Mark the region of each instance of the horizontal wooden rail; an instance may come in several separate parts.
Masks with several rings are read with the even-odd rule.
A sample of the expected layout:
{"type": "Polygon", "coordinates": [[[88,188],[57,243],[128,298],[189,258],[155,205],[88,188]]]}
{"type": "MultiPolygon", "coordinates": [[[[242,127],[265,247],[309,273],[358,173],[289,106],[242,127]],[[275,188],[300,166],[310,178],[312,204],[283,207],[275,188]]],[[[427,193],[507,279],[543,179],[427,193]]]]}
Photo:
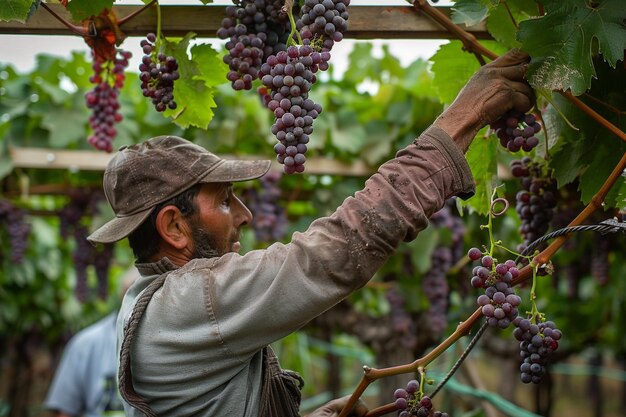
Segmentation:
{"type": "MultiPolygon", "coordinates": [[[[113,154],[98,151],[82,150],[67,150],[40,148],[13,147],[9,149],[9,156],[14,168],[57,169],[75,171],[103,171],[113,154]]],[[[306,174],[323,175],[366,176],[370,175],[376,170],[360,160],[350,164],[334,160],[318,157],[307,158],[305,169],[306,174]]],[[[223,157],[229,159],[269,159],[264,156],[238,156],[224,155],[223,157]]],[[[280,170],[284,168],[273,160],[272,169],[280,170]]]]}
{"type": "MultiPolygon", "coordinates": [[[[453,35],[428,17],[420,14],[412,6],[364,6],[354,5],[349,8],[349,29],[345,35],[348,39],[450,39],[453,35]]],[[[192,6],[162,5],[162,32],[167,36],[182,36],[189,32],[194,32],[200,37],[216,38],[216,33],[225,15],[225,5],[192,6]]],[[[15,22],[0,22],[0,34],[37,35],[76,35],[43,7],[39,7],[35,14],[25,23],[15,22]]],[[[157,16],[155,7],[153,6],[124,22],[120,29],[128,36],[143,36],[147,33],[156,29],[157,16]]],[[[141,6],[119,5],[112,8],[119,19],[129,15],[141,8],[141,6]]],[[[491,39],[483,23],[466,29],[479,39],[491,39]]],[[[48,4],[49,8],[70,22],[70,15],[61,4],[48,4]]],[[[450,14],[450,7],[439,7],[445,13],[450,14]]]]}

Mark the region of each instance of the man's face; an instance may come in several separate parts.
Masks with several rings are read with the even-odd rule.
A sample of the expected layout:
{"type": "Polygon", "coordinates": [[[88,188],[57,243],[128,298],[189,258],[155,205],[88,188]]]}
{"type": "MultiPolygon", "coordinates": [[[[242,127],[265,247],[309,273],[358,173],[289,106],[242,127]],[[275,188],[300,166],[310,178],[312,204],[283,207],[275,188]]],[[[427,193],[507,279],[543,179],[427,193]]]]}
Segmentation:
{"type": "Polygon", "coordinates": [[[232,183],[213,183],[211,184],[203,184],[197,197],[198,213],[189,221],[194,245],[192,258],[206,258],[220,256],[229,252],[240,252],[240,228],[252,222],[252,215],[248,208],[233,194],[232,183]]]}

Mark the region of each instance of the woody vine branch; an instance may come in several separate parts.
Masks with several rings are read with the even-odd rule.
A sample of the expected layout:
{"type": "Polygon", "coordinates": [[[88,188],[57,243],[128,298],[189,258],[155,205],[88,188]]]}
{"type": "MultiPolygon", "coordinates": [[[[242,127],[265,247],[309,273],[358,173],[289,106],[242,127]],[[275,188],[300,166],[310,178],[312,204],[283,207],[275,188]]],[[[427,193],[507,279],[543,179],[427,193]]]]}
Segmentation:
{"type": "MultiPolygon", "coordinates": [[[[351,396],[350,400],[338,416],[345,417],[365,391],[370,384],[378,379],[395,375],[418,372],[422,370],[462,337],[470,333],[471,329],[483,315],[479,307],[464,321],[459,324],[454,332],[440,344],[427,354],[411,363],[387,368],[376,369],[364,366],[364,375],[351,396]]],[[[493,59],[498,58],[496,54],[479,43],[474,36],[453,23],[449,17],[430,5],[426,0],[415,0],[413,6],[419,12],[423,12],[440,24],[462,41],[465,50],[475,54],[483,65],[483,56],[493,59]]],[[[593,197],[589,203],[567,227],[572,227],[580,225],[593,213],[602,206],[607,194],[620,177],[626,168],[626,152],[597,193],[593,197]]],[[[563,245],[570,235],[565,235],[557,238],[541,252],[535,256],[529,264],[520,270],[519,276],[513,281],[512,285],[517,285],[533,277],[533,267],[545,265],[563,245]]],[[[626,142],[626,134],[569,92],[559,91],[562,95],[591,118],[610,131],[622,140],[626,142]]],[[[396,411],[395,404],[391,403],[373,409],[368,412],[367,417],[378,417],[396,411]]]]}

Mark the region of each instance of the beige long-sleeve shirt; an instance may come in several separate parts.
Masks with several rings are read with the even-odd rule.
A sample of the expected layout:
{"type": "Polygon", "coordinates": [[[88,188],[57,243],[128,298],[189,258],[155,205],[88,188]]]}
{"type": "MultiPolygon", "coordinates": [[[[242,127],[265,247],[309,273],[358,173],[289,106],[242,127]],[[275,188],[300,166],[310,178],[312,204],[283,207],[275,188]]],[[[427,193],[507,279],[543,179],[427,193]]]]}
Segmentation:
{"type": "MultiPolygon", "coordinates": [[[[127,291],[118,321],[118,344],[122,343],[123,327],[140,292],[159,275],[174,269],[149,303],[138,330],[131,356],[134,388],[159,416],[257,416],[262,376],[262,348],[294,331],[339,302],[368,281],[402,242],[414,239],[428,224],[428,218],[443,206],[446,199],[454,195],[465,197],[473,194],[474,186],[470,170],[463,155],[449,136],[439,128],[431,127],[416,140],[383,165],[367,181],[363,189],[345,200],[333,215],[315,220],[306,232],[294,234],[289,244],[276,243],[264,250],[255,250],[243,255],[230,253],[218,258],[193,260],[178,269],[167,259],[151,264],[136,265],[143,276],[127,291]]],[[[140,415],[134,410],[128,409],[127,416],[140,415]]]]}

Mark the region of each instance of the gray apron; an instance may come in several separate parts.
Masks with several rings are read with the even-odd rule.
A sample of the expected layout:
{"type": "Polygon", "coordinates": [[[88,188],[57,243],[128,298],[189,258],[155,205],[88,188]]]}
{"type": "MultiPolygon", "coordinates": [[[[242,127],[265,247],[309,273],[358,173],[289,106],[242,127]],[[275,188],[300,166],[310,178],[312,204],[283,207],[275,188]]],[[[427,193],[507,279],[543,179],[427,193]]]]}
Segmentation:
{"type": "MultiPolygon", "coordinates": [[[[263,349],[263,383],[259,410],[259,417],[299,417],[299,408],[301,400],[301,389],[304,383],[301,377],[295,372],[281,369],[277,358],[269,345],[263,349]]],[[[153,295],[163,284],[169,273],[165,273],[149,284],[139,297],[134,307],[129,320],[124,329],[124,336],[121,349],[119,371],[119,386],[120,392],[125,401],[148,417],[159,417],[138,393],[134,389],[132,382],[132,376],[130,364],[130,349],[139,323],[147,306],[153,295]]]]}

